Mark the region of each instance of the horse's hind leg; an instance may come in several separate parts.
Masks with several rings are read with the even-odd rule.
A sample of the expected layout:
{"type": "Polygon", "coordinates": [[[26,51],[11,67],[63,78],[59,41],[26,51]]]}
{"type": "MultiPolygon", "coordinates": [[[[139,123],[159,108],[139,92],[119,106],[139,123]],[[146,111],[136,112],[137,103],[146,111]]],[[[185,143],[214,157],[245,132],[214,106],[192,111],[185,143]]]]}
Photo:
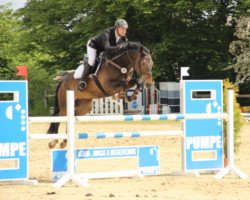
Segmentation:
{"type": "MultiPolygon", "coordinates": [[[[93,101],[91,100],[76,100],[75,103],[75,116],[81,116],[86,114],[91,111],[92,107],[91,102],[93,101]]],[[[65,148],[67,144],[67,140],[63,140],[60,144],[60,148],[65,148]]]]}
{"type": "MultiPolygon", "coordinates": [[[[54,105],[54,111],[52,116],[62,115],[62,110],[60,108],[58,98],[58,94],[60,90],[62,82],[58,84],[56,88],[55,100],[54,105]]],[[[57,134],[58,132],[58,130],[60,123],[51,123],[49,128],[47,132],[47,134],[57,134]]],[[[58,142],[58,140],[54,140],[50,142],[49,143],[48,145],[50,149],[55,147],[58,142]]]]}
{"type": "MultiPolygon", "coordinates": [[[[47,134],[58,134],[58,131],[60,123],[51,123],[49,129],[48,128],[47,134]]],[[[57,145],[58,141],[58,139],[53,139],[55,140],[50,141],[48,145],[49,148],[52,149],[57,145]]],[[[66,111],[62,109],[61,108],[58,114],[60,116],[64,116],[66,115],[66,111]]]]}
{"type": "MultiPolygon", "coordinates": [[[[58,130],[60,123],[51,123],[49,128],[47,132],[47,134],[57,134],[58,132],[58,130]]],[[[54,140],[50,142],[49,141],[48,147],[51,149],[55,147],[58,142],[57,138],[56,140],[54,140]]]]}

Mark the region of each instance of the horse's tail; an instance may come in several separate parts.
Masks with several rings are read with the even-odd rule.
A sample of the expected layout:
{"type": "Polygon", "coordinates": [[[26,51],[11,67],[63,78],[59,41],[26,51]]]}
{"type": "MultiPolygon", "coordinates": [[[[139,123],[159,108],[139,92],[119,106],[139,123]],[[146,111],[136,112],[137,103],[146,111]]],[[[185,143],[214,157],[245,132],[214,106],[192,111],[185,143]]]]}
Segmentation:
{"type": "Polygon", "coordinates": [[[55,97],[54,102],[55,100],[54,106],[54,110],[52,115],[55,116],[59,113],[60,109],[58,102],[58,92],[62,82],[61,82],[57,85],[56,90],[55,97]]]}
{"type": "MultiPolygon", "coordinates": [[[[57,85],[56,89],[55,100],[54,106],[54,110],[52,115],[55,116],[59,114],[60,108],[58,102],[58,92],[62,82],[61,82],[57,85]]],[[[60,123],[51,123],[49,128],[47,132],[47,134],[56,133],[58,132],[58,128],[60,123]]]]}

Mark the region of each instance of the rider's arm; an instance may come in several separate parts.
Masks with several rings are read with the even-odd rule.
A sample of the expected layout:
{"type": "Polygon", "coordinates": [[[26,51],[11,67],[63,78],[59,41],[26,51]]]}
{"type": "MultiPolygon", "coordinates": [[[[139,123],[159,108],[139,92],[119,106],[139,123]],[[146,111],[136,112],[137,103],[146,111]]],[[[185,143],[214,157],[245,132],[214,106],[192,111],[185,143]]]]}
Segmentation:
{"type": "Polygon", "coordinates": [[[106,34],[103,34],[102,38],[103,44],[105,51],[109,53],[114,54],[122,48],[119,46],[110,46],[110,44],[109,40],[110,34],[108,33],[104,33],[106,34]]]}

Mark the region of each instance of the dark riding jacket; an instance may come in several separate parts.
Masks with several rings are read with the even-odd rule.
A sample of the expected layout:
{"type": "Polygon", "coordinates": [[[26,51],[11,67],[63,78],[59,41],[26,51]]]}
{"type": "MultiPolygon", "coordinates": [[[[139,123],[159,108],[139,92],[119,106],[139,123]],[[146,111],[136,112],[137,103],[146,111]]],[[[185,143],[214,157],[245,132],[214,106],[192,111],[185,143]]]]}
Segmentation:
{"type": "Polygon", "coordinates": [[[120,44],[124,42],[127,42],[128,40],[126,36],[120,38],[118,42],[116,44],[115,27],[111,27],[104,31],[103,33],[92,38],[90,43],[89,46],[95,49],[96,49],[98,54],[105,51],[106,53],[110,55],[114,55],[115,53],[121,49],[121,47],[117,44],[120,44]]]}

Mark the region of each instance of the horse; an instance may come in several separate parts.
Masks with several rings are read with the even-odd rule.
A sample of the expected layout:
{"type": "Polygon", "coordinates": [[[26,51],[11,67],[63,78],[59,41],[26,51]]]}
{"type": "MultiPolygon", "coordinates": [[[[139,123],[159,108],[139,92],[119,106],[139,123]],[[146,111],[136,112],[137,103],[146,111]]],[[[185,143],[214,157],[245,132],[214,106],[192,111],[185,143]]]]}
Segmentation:
{"type": "MultiPolygon", "coordinates": [[[[87,80],[87,86],[83,92],[79,91],[77,88],[80,80],[73,77],[73,73],[68,74],[57,86],[56,89],[54,109],[53,116],[66,116],[66,90],[74,90],[75,96],[75,116],[81,116],[86,114],[91,111],[92,107],[91,100],[111,96],[118,94],[123,94],[130,88],[137,84],[142,84],[147,88],[151,86],[154,82],[152,74],[153,62],[150,52],[147,48],[140,43],[136,42],[129,42],[126,46],[119,51],[112,58],[105,55],[100,64],[99,63],[99,68],[96,73],[89,76],[87,80]],[[139,83],[133,78],[134,70],[139,77],[139,83]]],[[[60,123],[51,123],[49,128],[46,134],[57,134],[60,123]]],[[[58,142],[58,140],[49,141],[49,148],[54,148],[58,142]]],[[[63,140],[60,144],[60,148],[64,148],[67,144],[67,140],[63,140]]]]}

